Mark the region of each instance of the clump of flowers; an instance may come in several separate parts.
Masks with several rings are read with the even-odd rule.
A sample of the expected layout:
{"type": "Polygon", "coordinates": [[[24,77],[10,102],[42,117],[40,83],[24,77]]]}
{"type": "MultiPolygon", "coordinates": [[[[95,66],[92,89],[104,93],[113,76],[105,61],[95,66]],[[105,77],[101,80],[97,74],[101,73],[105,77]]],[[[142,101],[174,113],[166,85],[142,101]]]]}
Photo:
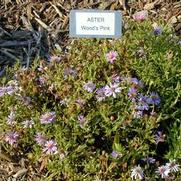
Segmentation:
{"type": "Polygon", "coordinates": [[[48,140],[42,133],[38,132],[37,132],[34,139],[35,139],[36,143],[40,146],[41,146],[42,150],[42,152],[48,155],[57,154],[58,152],[57,142],[56,141],[52,139],[48,140]]]}
{"type": "Polygon", "coordinates": [[[156,173],[160,175],[162,179],[170,178],[170,175],[169,174],[176,172],[178,172],[180,169],[180,165],[176,164],[175,161],[176,160],[173,160],[168,163],[165,164],[167,165],[163,165],[159,167],[158,168],[156,172],[156,173]]]}

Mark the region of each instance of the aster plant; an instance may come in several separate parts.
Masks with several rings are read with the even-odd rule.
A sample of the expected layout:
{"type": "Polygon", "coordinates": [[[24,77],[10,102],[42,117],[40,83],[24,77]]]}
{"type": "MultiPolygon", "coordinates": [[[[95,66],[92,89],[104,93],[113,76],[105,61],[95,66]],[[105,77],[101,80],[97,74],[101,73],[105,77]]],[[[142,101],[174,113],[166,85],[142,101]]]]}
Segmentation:
{"type": "Polygon", "coordinates": [[[2,78],[0,82],[0,101],[1,105],[0,118],[0,142],[2,151],[13,157],[19,156],[25,158],[27,171],[41,171],[41,180],[73,180],[77,181],[90,180],[143,180],[180,179],[180,159],[181,151],[180,136],[181,132],[180,117],[180,65],[181,54],[179,40],[164,23],[160,20],[154,30],[147,11],[135,12],[127,30],[125,28],[122,38],[109,40],[103,39],[75,39],[70,46],[67,53],[54,50],[48,60],[35,60],[29,68],[23,68],[17,64],[6,72],[7,77],[2,78]]]}

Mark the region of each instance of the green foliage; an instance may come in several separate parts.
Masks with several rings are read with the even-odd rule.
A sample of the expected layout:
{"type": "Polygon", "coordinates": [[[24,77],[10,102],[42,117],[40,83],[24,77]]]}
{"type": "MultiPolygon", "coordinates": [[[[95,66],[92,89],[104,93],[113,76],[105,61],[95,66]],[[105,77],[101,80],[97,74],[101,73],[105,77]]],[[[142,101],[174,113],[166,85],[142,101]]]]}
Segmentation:
{"type": "Polygon", "coordinates": [[[29,159],[30,164],[36,164],[40,171],[44,170],[45,176],[41,179],[52,180],[130,180],[130,173],[132,168],[140,164],[143,169],[146,176],[145,180],[155,180],[155,165],[145,163],[142,159],[146,157],[154,157],[157,162],[157,166],[164,164],[170,159],[179,159],[181,154],[180,151],[181,146],[179,141],[181,128],[179,123],[181,115],[180,108],[179,109],[181,91],[180,86],[181,48],[178,44],[176,39],[169,28],[163,25],[163,34],[154,36],[153,29],[149,20],[141,23],[129,22],[129,26],[121,39],[115,40],[84,39],[78,40],[74,40],[67,53],[54,53],[62,59],[58,62],[56,57],[52,62],[48,62],[36,60],[31,68],[25,69],[18,66],[8,72],[6,78],[3,78],[1,82],[2,86],[13,85],[10,81],[13,77],[18,86],[18,90],[13,93],[6,93],[0,97],[1,108],[0,115],[1,132],[3,149],[9,154],[22,154],[29,159]],[[157,92],[161,99],[161,104],[150,104],[149,107],[142,111],[143,115],[139,117],[135,117],[138,100],[136,99],[136,103],[130,99],[128,93],[130,88],[134,88],[139,92],[138,96],[144,95],[148,96],[153,92],[157,92]],[[104,100],[98,101],[96,96],[99,89],[111,83],[116,74],[121,80],[118,84],[121,89],[121,93],[116,93],[116,97],[110,96],[106,96],[104,100]],[[39,132],[45,136],[47,140],[55,140],[57,144],[57,154],[46,154],[42,146],[38,145],[35,140],[35,135],[39,132]],[[55,111],[56,115],[55,121],[48,124],[42,124],[41,119],[43,114],[55,111]],[[19,135],[16,144],[9,145],[5,135],[10,131],[16,131],[19,135]],[[109,63],[106,58],[106,54],[112,50],[117,52],[118,54],[114,63],[109,63]],[[166,135],[166,139],[156,144],[155,139],[155,135],[157,131],[161,131],[166,135]],[[84,86],[90,80],[96,85],[96,89],[89,93],[84,86]],[[15,124],[7,124],[7,119],[12,111],[15,113],[15,124]],[[35,124],[31,127],[26,128],[21,125],[26,120],[32,120],[35,124]],[[119,154],[116,157],[111,154],[114,151],[119,154]],[[137,78],[135,83],[131,78],[137,78]],[[144,86],[140,85],[140,79],[144,86]]]}

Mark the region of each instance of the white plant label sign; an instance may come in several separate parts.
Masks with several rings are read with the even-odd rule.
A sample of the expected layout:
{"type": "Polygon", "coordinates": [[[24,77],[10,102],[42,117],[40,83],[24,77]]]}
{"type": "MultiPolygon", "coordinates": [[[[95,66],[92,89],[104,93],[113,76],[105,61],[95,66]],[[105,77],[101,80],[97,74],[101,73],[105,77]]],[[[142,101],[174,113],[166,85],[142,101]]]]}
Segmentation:
{"type": "Polygon", "coordinates": [[[94,38],[117,38],[121,37],[122,31],[121,32],[122,26],[121,28],[122,24],[121,12],[119,11],[99,10],[72,10],[70,13],[70,20],[69,33],[70,37],[75,37],[94,38]]]}

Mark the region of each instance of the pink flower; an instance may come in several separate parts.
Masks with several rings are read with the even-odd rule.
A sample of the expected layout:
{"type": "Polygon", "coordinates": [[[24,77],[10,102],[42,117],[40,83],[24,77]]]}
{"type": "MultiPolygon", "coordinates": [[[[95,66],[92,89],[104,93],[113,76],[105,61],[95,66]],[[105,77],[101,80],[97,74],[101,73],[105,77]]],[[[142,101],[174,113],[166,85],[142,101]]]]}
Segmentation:
{"type": "Polygon", "coordinates": [[[40,119],[41,124],[48,124],[53,122],[54,120],[55,122],[56,114],[55,112],[48,112],[44,114],[43,114],[40,119]]]}
{"type": "Polygon", "coordinates": [[[49,140],[48,142],[47,140],[44,146],[43,152],[45,152],[47,154],[55,154],[59,151],[57,151],[57,145],[56,147],[57,143],[53,140],[49,140]]]}
{"type": "Polygon", "coordinates": [[[19,135],[17,132],[10,132],[6,134],[5,137],[5,141],[9,143],[11,145],[12,145],[17,142],[17,137],[18,139],[19,135]]]}
{"type": "Polygon", "coordinates": [[[165,178],[164,179],[168,177],[170,172],[170,170],[168,166],[162,166],[157,168],[159,169],[155,172],[157,173],[162,176],[161,177],[161,178],[165,178]]]}
{"type": "Polygon", "coordinates": [[[148,16],[148,11],[144,10],[137,12],[133,15],[133,19],[137,21],[144,21],[148,16]]]}
{"type": "Polygon", "coordinates": [[[60,62],[62,58],[59,56],[53,55],[51,56],[50,56],[49,60],[48,58],[49,62],[60,62]]]}
{"type": "Polygon", "coordinates": [[[116,59],[118,55],[119,54],[115,51],[110,51],[110,52],[106,54],[106,58],[109,63],[113,64],[116,59]]]}
{"type": "Polygon", "coordinates": [[[39,132],[38,132],[35,137],[35,141],[36,141],[38,145],[43,146],[45,144],[46,140],[46,138],[39,132]]]}
{"type": "Polygon", "coordinates": [[[139,166],[135,166],[132,170],[131,168],[131,178],[133,179],[137,179],[142,180],[144,178],[144,174],[142,168],[138,165],[139,166]]]}
{"type": "Polygon", "coordinates": [[[116,98],[116,94],[121,92],[121,86],[120,88],[118,83],[112,83],[114,84],[110,83],[109,87],[107,84],[105,87],[105,96],[109,97],[112,96],[115,98],[116,98]]]}
{"type": "Polygon", "coordinates": [[[168,163],[166,163],[166,165],[170,170],[172,172],[176,172],[180,170],[180,165],[175,163],[175,160],[173,160],[168,163]]]}

